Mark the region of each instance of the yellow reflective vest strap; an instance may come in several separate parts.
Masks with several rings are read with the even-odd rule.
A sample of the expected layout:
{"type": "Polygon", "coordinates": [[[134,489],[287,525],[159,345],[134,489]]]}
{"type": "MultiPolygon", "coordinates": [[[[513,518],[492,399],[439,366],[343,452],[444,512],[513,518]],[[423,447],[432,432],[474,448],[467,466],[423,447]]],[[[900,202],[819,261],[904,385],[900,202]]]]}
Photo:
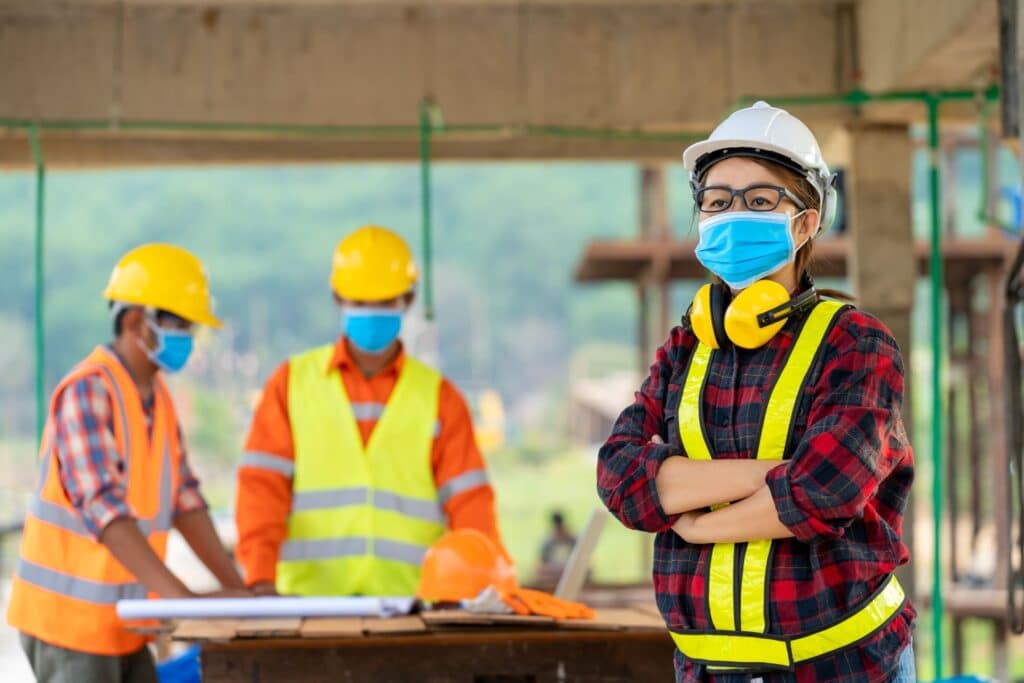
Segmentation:
{"type": "Polygon", "coordinates": [[[894,576],[890,576],[866,603],[835,624],[820,630],[794,637],[787,637],[739,632],[670,632],[677,646],[689,659],[717,670],[756,669],[779,669],[792,670],[796,665],[863,642],[881,630],[901,611],[906,599],[903,589],[894,576]]]}
{"type": "Polygon", "coordinates": [[[446,526],[430,464],[441,381],[439,373],[411,358],[405,359],[398,381],[365,447],[362,440],[353,409],[338,371],[328,367],[334,348],[326,345],[290,359],[288,405],[295,450],[292,511],[278,564],[277,583],[282,592],[301,595],[413,595],[418,584],[420,563],[427,548],[442,534],[446,526]]]}
{"type": "MultiPolygon", "coordinates": [[[[701,413],[703,390],[713,354],[711,347],[699,342],[690,357],[678,412],[680,436],[686,456],[693,459],[711,460],[713,456],[705,435],[701,413]]],[[[735,545],[731,543],[714,545],[711,552],[708,581],[708,593],[707,600],[710,619],[715,629],[729,631],[736,630],[733,580],[735,557],[735,545]]],[[[718,510],[728,503],[712,506],[718,510]]]]}
{"type": "MultiPolygon", "coordinates": [[[[788,355],[783,368],[771,392],[762,417],[762,425],[755,457],[760,460],[783,460],[795,417],[798,399],[834,319],[845,305],[832,301],[822,301],[814,308],[805,321],[788,355]]],[[[767,630],[767,611],[768,605],[767,584],[772,542],[768,540],[759,540],[746,543],[740,582],[740,631],[762,633],[767,630]]]]}

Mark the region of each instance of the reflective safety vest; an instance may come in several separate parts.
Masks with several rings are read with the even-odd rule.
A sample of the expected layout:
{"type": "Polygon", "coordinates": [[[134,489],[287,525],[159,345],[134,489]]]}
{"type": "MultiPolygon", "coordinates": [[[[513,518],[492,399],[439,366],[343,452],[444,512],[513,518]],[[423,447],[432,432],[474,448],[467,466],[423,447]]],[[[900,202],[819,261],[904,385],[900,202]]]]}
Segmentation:
{"type": "Polygon", "coordinates": [[[93,537],[68,499],[61,483],[56,448],[53,442],[55,409],[66,387],[81,379],[98,373],[113,403],[113,433],[124,463],[127,480],[127,502],[155,554],[164,559],[168,532],[172,527],[181,456],[176,416],[168,391],[158,375],[154,380],[153,432],[148,431],[141,398],[127,370],[109,349],[98,347],[60,383],[54,393],[40,451],[40,478],[25,520],[19,560],[12,584],[8,621],[12,627],[48,643],[72,650],[103,655],[125,655],[142,648],[149,639],[126,630],[114,611],[117,600],[148,597],[146,589],[93,537]]]}
{"type": "Polygon", "coordinates": [[[335,347],[326,345],[290,359],[287,401],[295,452],[292,508],[277,567],[276,584],[280,593],[302,595],[378,595],[411,596],[417,591],[423,554],[445,531],[445,521],[432,469],[431,458],[442,378],[438,372],[411,358],[407,358],[391,395],[367,443],[363,443],[355,415],[337,368],[327,369],[335,347]]]}
{"type": "MultiPolygon", "coordinates": [[[[691,660],[708,665],[710,671],[782,669],[791,669],[797,664],[856,644],[883,628],[905,603],[904,593],[894,576],[888,577],[876,594],[837,623],[825,629],[792,637],[769,634],[769,575],[773,541],[759,540],[744,543],[718,543],[712,547],[707,578],[707,606],[712,628],[708,631],[673,631],[671,635],[680,651],[691,660]]],[[[755,457],[762,460],[784,460],[794,424],[798,400],[810,378],[811,370],[824,345],[824,340],[844,305],[831,301],[820,301],[805,319],[766,404],[755,457]]],[[[679,435],[688,458],[709,460],[714,457],[705,436],[701,415],[703,389],[712,358],[712,348],[699,343],[691,356],[682,389],[678,414],[679,435]]]]}

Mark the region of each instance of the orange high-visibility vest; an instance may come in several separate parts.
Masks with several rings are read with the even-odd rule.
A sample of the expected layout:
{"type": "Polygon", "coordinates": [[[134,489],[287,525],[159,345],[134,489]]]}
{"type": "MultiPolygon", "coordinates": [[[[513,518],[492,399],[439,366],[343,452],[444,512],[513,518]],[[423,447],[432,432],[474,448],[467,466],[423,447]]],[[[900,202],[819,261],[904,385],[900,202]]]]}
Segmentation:
{"type": "Polygon", "coordinates": [[[181,456],[176,417],[169,393],[158,376],[154,381],[154,407],[151,439],[148,431],[140,397],[128,372],[110,350],[98,347],[60,383],[54,392],[40,450],[40,480],[26,516],[18,565],[13,579],[8,621],[13,628],[51,644],[76,651],[106,655],[124,655],[140,649],[148,639],[126,630],[115,612],[117,600],[147,597],[146,589],[93,537],[69,501],[60,481],[56,447],[53,443],[55,409],[64,389],[81,378],[99,373],[113,403],[114,436],[124,459],[127,481],[127,501],[143,534],[160,559],[164,559],[168,531],[172,527],[181,456]]]}

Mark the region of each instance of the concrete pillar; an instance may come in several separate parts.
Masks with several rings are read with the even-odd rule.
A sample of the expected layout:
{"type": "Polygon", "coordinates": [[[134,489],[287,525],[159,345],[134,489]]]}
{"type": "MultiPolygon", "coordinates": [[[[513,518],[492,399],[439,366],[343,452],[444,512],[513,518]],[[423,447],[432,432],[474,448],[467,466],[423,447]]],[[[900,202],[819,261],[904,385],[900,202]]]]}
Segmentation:
{"type": "MultiPolygon", "coordinates": [[[[862,123],[851,126],[846,204],[850,248],[849,275],[860,307],[878,317],[890,328],[903,353],[907,382],[903,413],[908,432],[912,426],[910,387],[911,322],[916,279],[912,217],[911,159],[912,145],[907,126],[862,123]]],[[[912,563],[898,574],[909,595],[915,595],[916,583],[914,579],[913,504],[913,499],[907,506],[902,536],[912,551],[912,563]]]]}

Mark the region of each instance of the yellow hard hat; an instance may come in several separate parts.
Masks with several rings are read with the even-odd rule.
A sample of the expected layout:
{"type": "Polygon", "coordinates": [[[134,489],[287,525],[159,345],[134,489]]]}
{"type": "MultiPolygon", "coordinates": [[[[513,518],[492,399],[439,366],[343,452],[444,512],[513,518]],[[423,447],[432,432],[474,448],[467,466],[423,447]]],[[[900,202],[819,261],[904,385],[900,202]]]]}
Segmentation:
{"type": "Polygon", "coordinates": [[[368,224],[356,230],[341,240],[335,251],[330,281],[334,292],[341,298],[353,301],[386,301],[402,295],[412,290],[418,278],[418,271],[409,247],[402,237],[387,228],[368,224]]]}
{"type": "Polygon", "coordinates": [[[201,262],[187,250],[168,244],[146,244],[129,251],[119,260],[112,273],[103,295],[108,300],[160,309],[171,313],[192,322],[217,327],[221,327],[221,321],[213,314],[207,279],[201,262]]]}

